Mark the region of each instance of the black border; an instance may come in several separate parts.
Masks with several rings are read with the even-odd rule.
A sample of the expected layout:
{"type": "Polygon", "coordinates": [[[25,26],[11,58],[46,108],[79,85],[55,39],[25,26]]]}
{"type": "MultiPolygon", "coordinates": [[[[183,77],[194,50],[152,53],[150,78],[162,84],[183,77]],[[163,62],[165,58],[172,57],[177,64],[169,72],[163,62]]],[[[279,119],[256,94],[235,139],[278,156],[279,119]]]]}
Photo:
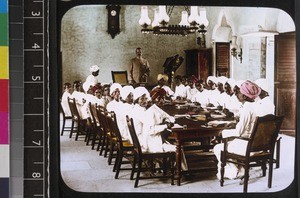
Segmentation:
{"type": "MultiPolygon", "coordinates": [[[[60,25],[61,19],[67,10],[78,5],[97,4],[117,4],[122,5],[126,4],[131,5],[145,4],[152,5],[156,4],[179,5],[183,5],[187,4],[192,5],[206,6],[239,7],[263,7],[278,8],[287,12],[294,19],[297,31],[299,28],[299,11],[300,5],[299,0],[188,0],[184,1],[178,0],[174,1],[170,0],[144,0],[141,2],[130,0],[81,0],[61,1],[49,0],[49,89],[50,101],[49,108],[49,126],[50,142],[49,147],[50,161],[50,182],[49,189],[50,197],[70,198],[83,197],[87,198],[102,197],[121,197],[126,196],[135,198],[142,196],[146,198],[149,197],[173,197],[171,198],[188,197],[192,198],[201,197],[217,197],[221,198],[226,197],[238,198],[243,197],[262,197],[266,198],[293,197],[298,197],[299,193],[298,191],[299,187],[298,179],[299,177],[299,165],[298,158],[299,160],[298,144],[300,143],[297,132],[296,133],[295,172],[295,179],[288,188],[282,191],[271,193],[246,193],[248,194],[239,193],[158,193],[87,193],[75,191],[69,188],[64,182],[60,173],[60,154],[59,133],[56,132],[59,131],[59,107],[58,103],[61,84],[61,80],[60,55],[58,49],[60,49],[59,43],[60,37],[60,25]]],[[[296,51],[299,55],[299,32],[296,32],[296,51]]],[[[300,108],[297,108],[296,114],[297,116],[296,131],[300,129],[298,124],[299,118],[300,108]]],[[[297,63],[297,81],[299,83],[300,72],[298,71],[299,63],[299,56],[297,56],[296,64],[297,63]]],[[[297,100],[296,107],[298,107],[299,101],[299,94],[297,91],[297,100]]],[[[296,84],[296,90],[298,90],[298,83],[296,84]]]]}

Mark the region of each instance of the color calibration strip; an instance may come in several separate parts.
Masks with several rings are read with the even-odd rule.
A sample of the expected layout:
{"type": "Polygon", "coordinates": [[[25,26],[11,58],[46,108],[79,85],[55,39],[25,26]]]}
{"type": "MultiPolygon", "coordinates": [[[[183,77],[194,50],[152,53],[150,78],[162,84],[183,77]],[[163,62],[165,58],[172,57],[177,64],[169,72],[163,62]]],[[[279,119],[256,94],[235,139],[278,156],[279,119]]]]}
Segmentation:
{"type": "Polygon", "coordinates": [[[9,198],[9,176],[10,178],[9,171],[9,140],[9,75],[8,64],[9,66],[8,60],[9,54],[8,39],[8,0],[0,0],[0,88],[1,92],[0,103],[0,158],[1,162],[0,175],[0,180],[1,198],[9,198]]]}

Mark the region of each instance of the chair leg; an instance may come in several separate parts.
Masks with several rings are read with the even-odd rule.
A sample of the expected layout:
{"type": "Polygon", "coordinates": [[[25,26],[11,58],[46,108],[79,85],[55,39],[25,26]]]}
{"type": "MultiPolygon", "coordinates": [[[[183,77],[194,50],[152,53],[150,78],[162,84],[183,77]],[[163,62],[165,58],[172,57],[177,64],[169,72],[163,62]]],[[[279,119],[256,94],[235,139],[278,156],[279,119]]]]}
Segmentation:
{"type": "Polygon", "coordinates": [[[136,155],[134,155],[133,160],[132,170],[131,173],[130,180],[133,180],[134,175],[135,171],[136,163],[137,158],[136,160],[136,155]]]}
{"type": "Polygon", "coordinates": [[[142,162],[140,158],[138,161],[138,167],[137,174],[134,186],[136,189],[138,187],[139,177],[140,177],[140,173],[142,169],[142,162]]]}
{"type": "Polygon", "coordinates": [[[66,119],[67,118],[63,117],[63,121],[62,125],[61,136],[63,135],[65,129],[65,125],[66,119]]]}
{"type": "Polygon", "coordinates": [[[92,130],[90,129],[88,129],[87,132],[85,139],[86,143],[87,146],[89,143],[92,132],[92,130]]]}
{"type": "Polygon", "coordinates": [[[102,146],[102,135],[100,135],[99,138],[97,147],[96,151],[99,151],[100,149],[101,144],[102,146]]]}
{"type": "Polygon", "coordinates": [[[163,168],[163,174],[164,176],[167,175],[167,160],[168,162],[167,158],[164,158],[163,161],[162,170],[163,168]]]}
{"type": "Polygon", "coordinates": [[[267,169],[266,165],[267,161],[265,160],[262,161],[262,167],[261,165],[262,171],[263,174],[262,174],[264,178],[266,175],[266,169],[267,169]]]}
{"type": "Polygon", "coordinates": [[[225,169],[224,168],[226,164],[225,161],[224,157],[225,159],[225,157],[222,151],[221,154],[221,171],[220,169],[221,173],[220,186],[222,187],[224,183],[224,173],[225,169]]]}
{"type": "Polygon", "coordinates": [[[105,147],[107,139],[106,137],[107,137],[104,133],[103,138],[103,139],[100,151],[99,155],[102,155],[104,150],[105,150],[105,147]]]}
{"type": "Polygon", "coordinates": [[[72,138],[72,136],[74,129],[74,124],[75,124],[74,120],[72,120],[71,129],[70,133],[69,138],[72,138]]]}
{"type": "Polygon", "coordinates": [[[171,185],[174,185],[174,177],[175,169],[174,164],[175,158],[170,158],[169,161],[170,165],[171,177],[171,185]]]}
{"type": "Polygon", "coordinates": [[[272,179],[273,167],[273,163],[272,159],[273,159],[271,155],[269,162],[269,170],[268,183],[268,187],[271,188],[272,184],[272,179]]]}
{"type": "Polygon", "coordinates": [[[281,136],[276,142],[276,166],[274,167],[279,168],[280,164],[280,141],[281,143],[280,139],[281,141],[281,136]]]}
{"type": "Polygon", "coordinates": [[[247,193],[248,184],[249,176],[249,168],[248,164],[244,167],[245,171],[244,180],[243,192],[246,193],[247,193]]]}
{"type": "Polygon", "coordinates": [[[112,160],[114,151],[115,149],[114,150],[115,145],[113,141],[111,141],[110,146],[109,154],[108,161],[108,165],[111,165],[112,160]]]}
{"type": "Polygon", "coordinates": [[[75,138],[75,141],[79,140],[78,139],[79,134],[82,129],[82,126],[80,122],[78,122],[77,130],[75,138]]]}
{"type": "Polygon", "coordinates": [[[123,157],[123,153],[120,151],[118,151],[115,166],[116,164],[115,168],[116,174],[115,175],[115,179],[118,179],[119,174],[122,162],[123,157]]]}
{"type": "Polygon", "coordinates": [[[109,148],[110,141],[108,137],[106,137],[106,141],[105,148],[104,157],[107,157],[107,155],[109,148]]]}
{"type": "Polygon", "coordinates": [[[113,172],[115,172],[117,167],[117,165],[119,162],[118,163],[120,152],[120,151],[121,150],[117,149],[115,162],[113,168],[113,172]]]}

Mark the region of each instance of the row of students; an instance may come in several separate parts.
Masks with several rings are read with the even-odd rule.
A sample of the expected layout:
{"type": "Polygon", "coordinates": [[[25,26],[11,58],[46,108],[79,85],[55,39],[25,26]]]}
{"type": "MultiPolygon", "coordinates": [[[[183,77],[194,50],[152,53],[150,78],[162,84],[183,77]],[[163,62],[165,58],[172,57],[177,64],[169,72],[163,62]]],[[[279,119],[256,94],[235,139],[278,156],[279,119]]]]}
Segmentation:
{"type": "MultiPolygon", "coordinates": [[[[99,100],[103,101],[106,96],[103,91],[102,97],[96,96],[96,92],[100,90],[99,85],[92,87],[86,94],[79,91],[78,83],[74,83],[74,90],[72,94],[68,94],[70,98],[74,97],[77,104],[78,109],[81,113],[82,119],[87,119],[90,115],[88,105],[89,102],[103,106],[109,111],[115,111],[117,122],[121,135],[123,139],[131,141],[131,139],[127,125],[126,119],[126,115],[133,118],[135,129],[143,151],[148,152],[161,152],[176,151],[176,147],[167,140],[163,138],[165,133],[169,133],[169,129],[174,125],[175,119],[162,110],[159,106],[155,104],[156,99],[164,96],[164,92],[151,97],[149,91],[144,87],[139,87],[133,88],[130,84],[122,87],[119,83],[114,83],[109,86],[109,94],[110,100],[106,103],[100,103],[99,100]],[[148,102],[153,101],[153,104],[148,102]]],[[[183,161],[182,166],[183,170],[187,170],[187,167],[184,155],[182,153],[183,161]]]]}

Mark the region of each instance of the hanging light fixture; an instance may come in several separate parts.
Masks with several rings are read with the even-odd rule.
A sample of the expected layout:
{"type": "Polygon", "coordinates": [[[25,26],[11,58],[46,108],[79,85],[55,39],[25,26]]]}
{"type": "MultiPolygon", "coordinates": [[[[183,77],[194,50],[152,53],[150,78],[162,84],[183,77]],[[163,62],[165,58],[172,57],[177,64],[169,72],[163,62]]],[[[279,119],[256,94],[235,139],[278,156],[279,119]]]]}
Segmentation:
{"type": "Polygon", "coordinates": [[[204,8],[200,8],[199,11],[199,17],[197,23],[198,25],[199,23],[199,30],[198,28],[199,36],[198,38],[197,36],[197,44],[199,44],[201,48],[206,48],[206,37],[205,35],[207,31],[205,28],[209,25],[209,21],[207,20],[206,13],[206,9],[204,8]]]}
{"type": "MultiPolygon", "coordinates": [[[[152,24],[148,14],[148,6],[141,6],[141,17],[139,23],[142,27],[141,32],[146,34],[151,33],[158,35],[162,34],[165,35],[178,35],[187,36],[188,34],[192,34],[196,32],[201,27],[199,23],[203,21],[198,13],[198,6],[191,6],[190,10],[188,6],[184,6],[185,10],[181,14],[181,22],[177,25],[170,25],[169,23],[170,19],[174,6],[160,6],[154,9],[154,18],[152,24]]],[[[208,26],[208,21],[206,18],[206,12],[204,19],[207,20],[202,24],[208,26]]]]}

